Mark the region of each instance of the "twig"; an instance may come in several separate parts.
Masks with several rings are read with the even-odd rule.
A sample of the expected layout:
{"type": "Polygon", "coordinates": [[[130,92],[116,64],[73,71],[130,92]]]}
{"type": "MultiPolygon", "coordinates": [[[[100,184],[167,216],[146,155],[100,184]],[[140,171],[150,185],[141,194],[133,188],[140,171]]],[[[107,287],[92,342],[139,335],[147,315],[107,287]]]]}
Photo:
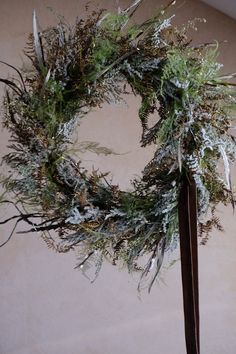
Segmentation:
{"type": "Polygon", "coordinates": [[[17,226],[19,222],[19,220],[17,220],[9,236],[6,241],[1,244],[0,243],[0,247],[2,247],[8,243],[12,237],[17,226]]]}
{"type": "Polygon", "coordinates": [[[1,63],[11,68],[17,72],[20,78],[23,85],[25,91],[27,91],[26,88],[23,77],[21,73],[17,68],[12,65],[9,64],[5,62],[0,60],[0,64],[1,63]]]}

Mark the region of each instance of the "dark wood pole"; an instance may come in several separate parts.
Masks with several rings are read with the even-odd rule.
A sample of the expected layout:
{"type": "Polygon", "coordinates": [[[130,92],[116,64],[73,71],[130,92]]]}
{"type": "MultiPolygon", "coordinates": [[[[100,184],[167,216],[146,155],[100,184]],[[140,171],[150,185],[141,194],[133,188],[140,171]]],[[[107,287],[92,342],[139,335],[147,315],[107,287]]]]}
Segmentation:
{"type": "Polygon", "coordinates": [[[181,256],[182,285],[183,289],[183,300],[185,327],[185,335],[187,354],[200,354],[199,325],[199,297],[198,274],[198,255],[197,232],[197,196],[195,180],[188,175],[184,177],[182,187],[180,192],[178,209],[179,215],[180,250],[181,256]]]}

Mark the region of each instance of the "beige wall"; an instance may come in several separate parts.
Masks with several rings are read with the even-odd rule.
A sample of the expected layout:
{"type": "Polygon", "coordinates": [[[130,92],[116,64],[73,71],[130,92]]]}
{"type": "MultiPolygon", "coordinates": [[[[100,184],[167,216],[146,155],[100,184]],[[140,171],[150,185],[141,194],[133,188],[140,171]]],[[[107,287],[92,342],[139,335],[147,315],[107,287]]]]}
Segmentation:
{"type": "MultiPolygon", "coordinates": [[[[125,270],[120,270],[106,263],[98,279],[92,286],[74,267],[76,260],[75,254],[60,255],[48,250],[38,235],[15,235],[11,242],[0,250],[0,354],[158,354],[183,354],[185,350],[184,340],[180,267],[179,261],[168,270],[164,270],[158,284],[154,286],[150,295],[143,293],[140,300],[136,291],[137,281],[135,276],[129,276],[125,270]]],[[[200,247],[200,289],[202,354],[236,354],[236,253],[235,218],[230,208],[221,208],[219,212],[225,229],[225,233],[214,232],[208,244],[200,247]]],[[[95,140],[125,155],[108,157],[97,157],[91,154],[86,155],[86,166],[100,166],[103,171],[112,170],[113,180],[125,188],[133,175],[140,172],[145,164],[151,157],[151,148],[147,151],[140,148],[138,144],[140,133],[137,116],[137,99],[129,97],[127,106],[104,107],[101,111],[92,113],[82,124],[79,134],[82,140],[95,140]]],[[[51,6],[70,21],[77,15],[81,15],[86,1],[78,0],[0,0],[0,59],[15,65],[21,66],[26,35],[31,29],[31,14],[34,7],[37,11],[42,27],[56,20],[46,6],[51,6]]],[[[225,64],[224,72],[235,71],[236,42],[235,44],[236,22],[205,5],[197,1],[189,0],[180,3],[175,19],[179,24],[192,17],[206,17],[208,21],[206,25],[201,25],[201,31],[193,34],[196,42],[228,39],[228,44],[222,45],[219,60],[225,64]]],[[[147,0],[138,17],[151,15],[160,1],[147,0]]],[[[1,154],[6,151],[7,137],[6,132],[0,132],[1,154]]],[[[1,228],[0,239],[7,238],[10,227],[1,228]]],[[[115,1],[101,1],[103,7],[110,7],[115,1]]],[[[6,69],[1,65],[0,76],[7,75],[6,69]]],[[[1,218],[11,210],[0,210],[1,218]]]]}

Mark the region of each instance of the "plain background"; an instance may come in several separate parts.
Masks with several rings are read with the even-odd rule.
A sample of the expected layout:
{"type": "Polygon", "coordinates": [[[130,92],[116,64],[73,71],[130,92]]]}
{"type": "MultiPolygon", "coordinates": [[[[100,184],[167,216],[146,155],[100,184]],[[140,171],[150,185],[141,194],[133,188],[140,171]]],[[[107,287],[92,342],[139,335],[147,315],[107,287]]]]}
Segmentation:
{"type": "MultiPolygon", "coordinates": [[[[5,247],[0,249],[0,354],[144,354],[185,354],[180,267],[178,252],[174,255],[177,262],[171,267],[163,270],[160,280],[154,287],[150,295],[143,293],[140,298],[137,293],[137,277],[127,274],[127,271],[105,264],[96,282],[92,284],[77,270],[73,269],[76,263],[76,254],[56,254],[47,248],[39,235],[15,235],[5,247]]],[[[226,208],[219,207],[219,212],[225,231],[224,233],[213,232],[210,240],[206,246],[200,246],[200,277],[201,345],[203,354],[236,354],[236,254],[235,217],[230,207],[226,208]]],[[[109,157],[97,156],[91,153],[84,156],[84,165],[98,167],[103,171],[111,171],[114,183],[119,183],[122,188],[127,188],[130,179],[140,172],[152,155],[153,148],[143,149],[138,146],[141,132],[137,115],[139,99],[131,96],[127,100],[127,105],[105,106],[100,110],[92,113],[84,120],[78,133],[79,139],[96,141],[122,154],[109,157]]],[[[24,58],[22,51],[31,28],[32,10],[36,9],[41,27],[56,23],[56,13],[64,16],[71,24],[76,16],[83,16],[86,0],[0,0],[0,59],[21,68],[24,58]]],[[[207,24],[199,24],[199,31],[191,35],[197,43],[212,41],[216,39],[220,42],[229,41],[220,45],[219,61],[224,64],[223,73],[235,72],[236,41],[235,43],[236,22],[231,18],[196,0],[189,0],[177,3],[175,23],[181,24],[192,18],[203,17],[207,19],[207,24]]],[[[136,17],[140,19],[152,15],[155,8],[166,1],[146,0],[136,17]]],[[[1,154],[6,153],[8,136],[6,131],[0,131],[1,154]]],[[[115,0],[100,1],[100,6],[109,9],[114,8],[115,0]]],[[[10,226],[1,228],[0,238],[1,242],[8,237],[10,226]]],[[[1,208],[0,213],[1,219],[13,211],[1,208]]],[[[0,77],[7,77],[6,67],[0,66],[0,77]]],[[[121,5],[128,5],[129,1],[121,1],[121,5]]]]}

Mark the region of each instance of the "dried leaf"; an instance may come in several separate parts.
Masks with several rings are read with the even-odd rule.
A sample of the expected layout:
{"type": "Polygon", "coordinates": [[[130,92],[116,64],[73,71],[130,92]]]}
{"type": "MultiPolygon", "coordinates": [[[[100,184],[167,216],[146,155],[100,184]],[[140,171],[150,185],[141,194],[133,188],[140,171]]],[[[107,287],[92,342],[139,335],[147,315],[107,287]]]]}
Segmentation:
{"type": "Polygon", "coordinates": [[[33,14],[33,30],[34,44],[35,54],[39,68],[42,70],[44,67],[43,50],[41,43],[40,36],[38,30],[37,21],[36,12],[34,9],[33,14]]]}

